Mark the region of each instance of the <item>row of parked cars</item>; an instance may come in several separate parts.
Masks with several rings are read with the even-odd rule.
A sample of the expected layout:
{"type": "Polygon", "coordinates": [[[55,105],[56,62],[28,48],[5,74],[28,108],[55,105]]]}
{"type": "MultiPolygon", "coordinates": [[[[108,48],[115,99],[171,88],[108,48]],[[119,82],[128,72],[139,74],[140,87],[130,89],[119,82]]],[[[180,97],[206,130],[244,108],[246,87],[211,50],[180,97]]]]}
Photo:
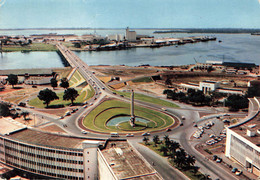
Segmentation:
{"type": "Polygon", "coordinates": [[[198,126],[198,130],[194,132],[193,137],[198,139],[199,138],[203,135],[204,131],[204,129],[210,129],[214,124],[214,122],[210,121],[209,121],[202,126],[198,126]]]}

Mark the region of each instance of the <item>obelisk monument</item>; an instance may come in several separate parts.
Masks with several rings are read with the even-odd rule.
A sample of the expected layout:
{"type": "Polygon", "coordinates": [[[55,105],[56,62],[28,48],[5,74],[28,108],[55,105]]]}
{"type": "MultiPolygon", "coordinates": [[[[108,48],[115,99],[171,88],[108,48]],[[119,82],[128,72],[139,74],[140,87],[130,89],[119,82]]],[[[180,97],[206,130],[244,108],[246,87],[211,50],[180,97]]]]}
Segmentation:
{"type": "Polygon", "coordinates": [[[135,122],[134,107],[134,92],[132,89],[131,96],[131,103],[130,101],[131,105],[130,110],[131,114],[130,123],[133,128],[135,126],[135,122]]]}

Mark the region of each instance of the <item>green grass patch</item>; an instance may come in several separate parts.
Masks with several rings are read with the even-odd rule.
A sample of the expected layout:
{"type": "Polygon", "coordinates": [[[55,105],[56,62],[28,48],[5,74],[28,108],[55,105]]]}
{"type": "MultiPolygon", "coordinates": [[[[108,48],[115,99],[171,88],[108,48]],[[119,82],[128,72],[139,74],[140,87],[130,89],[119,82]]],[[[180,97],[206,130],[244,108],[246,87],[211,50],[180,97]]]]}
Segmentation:
{"type": "Polygon", "coordinates": [[[152,77],[141,77],[143,78],[138,78],[131,81],[135,83],[143,82],[147,83],[152,82],[154,81],[150,78],[152,77]]]}
{"type": "MultiPolygon", "coordinates": [[[[180,107],[179,106],[171,102],[166,101],[158,98],[156,98],[149,96],[137,93],[134,94],[135,98],[135,99],[145,102],[146,102],[159,105],[167,107],[176,108],[180,107]]],[[[129,92],[113,91],[120,95],[124,95],[122,96],[126,97],[130,98],[131,93],[129,92]]]]}
{"type": "Polygon", "coordinates": [[[57,49],[55,45],[42,43],[33,43],[29,45],[20,46],[20,45],[4,46],[2,47],[4,48],[2,48],[4,52],[21,51],[29,52],[32,51],[57,51],[57,49]]]}
{"type": "Polygon", "coordinates": [[[133,128],[131,125],[129,121],[127,122],[123,122],[119,124],[118,128],[125,131],[138,131],[146,129],[147,126],[146,123],[140,122],[136,121],[138,122],[135,122],[135,126],[133,128]]]}
{"type": "Polygon", "coordinates": [[[92,86],[90,85],[89,84],[90,88],[91,89],[87,89],[87,95],[86,100],[87,100],[93,97],[95,93],[95,92],[92,86]]]}
{"type": "MultiPolygon", "coordinates": [[[[84,118],[83,123],[87,128],[98,131],[110,132],[110,131],[116,127],[106,126],[107,121],[113,117],[120,115],[126,115],[130,116],[130,104],[128,103],[116,100],[107,100],[94,109],[84,118]]],[[[147,125],[146,130],[148,131],[152,131],[162,129],[167,127],[173,124],[174,123],[174,119],[173,119],[169,116],[160,112],[159,112],[142,107],[138,106],[135,106],[135,115],[141,118],[143,118],[150,121],[147,125]]],[[[119,127],[118,131],[122,131],[119,127]]]]}
{"type": "MultiPolygon", "coordinates": [[[[63,100],[63,98],[64,92],[59,92],[61,93],[57,93],[57,96],[60,98],[57,100],[52,101],[49,105],[49,107],[58,107],[67,106],[71,104],[71,101],[67,101],[63,100]]],[[[33,99],[28,102],[29,105],[32,106],[39,108],[45,108],[46,106],[47,105],[43,104],[43,101],[42,101],[37,97],[33,99]]],[[[86,93],[84,90],[81,94],[79,89],[78,92],[80,93],[79,95],[74,102],[75,104],[79,104],[83,103],[86,99],[83,97],[86,97],[86,93]]]]}

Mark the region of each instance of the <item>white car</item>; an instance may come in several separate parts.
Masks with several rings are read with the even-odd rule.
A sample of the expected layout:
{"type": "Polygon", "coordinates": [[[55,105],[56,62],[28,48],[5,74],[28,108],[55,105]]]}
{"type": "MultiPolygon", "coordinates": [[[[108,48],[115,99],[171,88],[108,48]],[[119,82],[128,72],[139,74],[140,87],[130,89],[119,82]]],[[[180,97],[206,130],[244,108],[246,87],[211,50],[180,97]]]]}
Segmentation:
{"type": "Polygon", "coordinates": [[[126,137],[134,137],[134,134],[126,134],[126,137]]]}
{"type": "Polygon", "coordinates": [[[84,130],[82,130],[81,133],[83,134],[87,134],[88,132],[84,130]]]}

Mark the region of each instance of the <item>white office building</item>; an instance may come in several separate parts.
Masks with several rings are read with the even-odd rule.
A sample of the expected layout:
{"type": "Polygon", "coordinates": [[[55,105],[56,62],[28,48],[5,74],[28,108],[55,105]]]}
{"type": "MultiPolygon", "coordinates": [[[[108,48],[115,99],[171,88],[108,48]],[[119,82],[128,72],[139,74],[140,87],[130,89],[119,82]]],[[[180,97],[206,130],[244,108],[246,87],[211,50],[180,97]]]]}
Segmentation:
{"type": "Polygon", "coordinates": [[[260,109],[260,98],[253,98],[248,100],[250,100],[248,116],[245,118],[243,122],[229,127],[227,127],[226,148],[225,155],[231,159],[242,165],[245,169],[251,172],[260,177],[260,113],[259,115],[260,109]]]}

